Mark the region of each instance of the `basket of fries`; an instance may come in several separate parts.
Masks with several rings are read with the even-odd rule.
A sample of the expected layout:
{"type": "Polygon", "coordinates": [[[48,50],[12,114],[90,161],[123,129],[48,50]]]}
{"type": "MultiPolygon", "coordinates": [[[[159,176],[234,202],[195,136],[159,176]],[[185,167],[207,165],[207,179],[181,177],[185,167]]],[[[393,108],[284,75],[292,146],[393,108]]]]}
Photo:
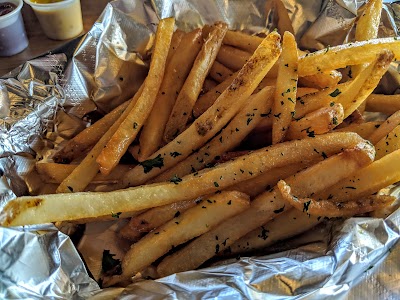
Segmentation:
{"type": "MultiPolygon", "coordinates": [[[[388,274],[397,276],[391,263],[400,254],[396,243],[400,236],[399,192],[400,170],[400,98],[395,94],[396,62],[400,57],[400,46],[395,27],[386,30],[389,6],[377,0],[370,0],[359,7],[347,6],[331,1],[317,9],[311,27],[297,8],[312,9],[313,5],[288,1],[252,1],[202,4],[186,1],[180,6],[173,1],[132,2],[120,0],[110,3],[92,30],[78,43],[37,60],[43,64],[28,64],[1,82],[7,87],[9,106],[3,133],[4,183],[0,221],[5,233],[1,246],[6,254],[16,247],[25,255],[5,255],[4,297],[27,295],[43,296],[65,294],[75,297],[158,297],[182,298],[237,297],[244,299],[262,297],[316,299],[346,295],[354,287],[358,296],[363,295],[363,278],[374,278],[379,261],[388,274]],[[53,275],[21,289],[14,286],[25,281],[14,274],[37,266],[20,257],[30,256],[25,247],[7,243],[16,236],[26,240],[24,233],[39,244],[41,238],[46,240],[41,256],[50,251],[48,265],[66,266],[67,284],[49,266],[42,274],[53,275]],[[60,231],[69,232],[91,273],[91,278],[72,244],[67,255],[49,241],[69,240],[60,231]],[[328,33],[310,41],[316,26],[328,33]],[[47,283],[54,287],[48,289],[37,289],[47,283]]],[[[397,297],[389,287],[385,297],[397,297]]],[[[24,280],[35,275],[31,270],[24,280]]]]}

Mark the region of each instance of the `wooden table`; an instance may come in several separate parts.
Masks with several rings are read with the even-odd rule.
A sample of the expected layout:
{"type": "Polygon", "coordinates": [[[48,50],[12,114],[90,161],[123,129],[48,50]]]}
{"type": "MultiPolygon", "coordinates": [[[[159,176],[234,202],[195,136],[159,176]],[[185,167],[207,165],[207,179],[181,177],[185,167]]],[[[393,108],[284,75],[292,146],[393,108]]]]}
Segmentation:
{"type": "MultiPolygon", "coordinates": [[[[29,5],[24,4],[22,11],[25,26],[29,40],[29,47],[22,52],[16,55],[9,57],[0,57],[0,76],[4,75],[16,67],[28,60],[43,54],[64,44],[69,41],[59,41],[48,39],[45,35],[33,11],[29,5]]],[[[102,12],[105,7],[110,0],[81,0],[81,3],[83,18],[84,31],[87,32],[92,26],[102,12]]]]}

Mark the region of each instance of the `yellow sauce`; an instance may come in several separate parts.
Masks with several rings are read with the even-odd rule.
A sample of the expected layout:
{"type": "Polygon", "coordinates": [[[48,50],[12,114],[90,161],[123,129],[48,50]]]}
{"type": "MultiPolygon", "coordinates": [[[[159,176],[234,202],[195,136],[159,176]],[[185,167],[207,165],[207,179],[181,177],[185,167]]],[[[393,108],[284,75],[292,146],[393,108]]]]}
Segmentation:
{"type": "Polygon", "coordinates": [[[31,2],[41,4],[46,4],[60,2],[64,0],[31,0],[31,2]]]}

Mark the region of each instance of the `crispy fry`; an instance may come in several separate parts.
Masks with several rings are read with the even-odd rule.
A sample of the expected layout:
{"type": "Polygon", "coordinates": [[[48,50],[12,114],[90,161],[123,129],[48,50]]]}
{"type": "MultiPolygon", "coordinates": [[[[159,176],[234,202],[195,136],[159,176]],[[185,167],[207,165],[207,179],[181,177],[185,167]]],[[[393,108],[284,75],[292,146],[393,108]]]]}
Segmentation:
{"type": "Polygon", "coordinates": [[[339,129],[335,129],[336,132],[353,132],[359,134],[362,138],[367,139],[376,129],[380,126],[382,122],[377,121],[375,122],[367,122],[359,124],[357,123],[351,124],[342,128],[339,129]]]}
{"type": "Polygon", "coordinates": [[[320,50],[313,53],[302,55],[299,60],[299,68],[298,72],[299,76],[304,76],[316,74],[321,72],[343,68],[350,65],[358,65],[367,62],[371,62],[375,60],[377,55],[384,49],[386,49],[393,52],[396,60],[400,58],[400,42],[395,38],[384,38],[380,39],[376,39],[365,41],[350,43],[320,50]]]}
{"type": "Polygon", "coordinates": [[[167,64],[171,61],[171,59],[177,51],[178,48],[181,42],[183,37],[185,34],[184,32],[178,29],[173,33],[171,40],[170,46],[166,60],[167,64]]]}
{"type": "Polygon", "coordinates": [[[399,110],[400,110],[400,95],[388,95],[376,94],[373,94],[369,95],[366,101],[367,102],[366,107],[366,111],[375,112],[382,112],[382,113],[390,115],[394,113],[399,110]]]}
{"type": "Polygon", "coordinates": [[[144,125],[141,133],[139,139],[141,153],[138,159],[142,161],[160,148],[163,144],[163,136],[165,127],[177,97],[190,71],[196,57],[202,46],[201,29],[197,29],[189,33],[185,34],[177,50],[178,55],[173,56],[167,67],[162,84],[158,93],[156,101],[150,114],[144,125]]]}
{"type": "Polygon", "coordinates": [[[343,122],[344,116],[344,112],[342,104],[334,104],[334,105],[327,107],[322,108],[306,115],[302,118],[298,120],[292,121],[286,135],[286,139],[289,140],[298,139],[306,137],[313,137],[316,135],[325,133],[330,131],[338,125],[343,122]]]}
{"type": "Polygon", "coordinates": [[[375,144],[376,150],[376,158],[377,160],[399,149],[400,149],[400,125],[396,127],[379,141],[375,144]]]}
{"type": "Polygon", "coordinates": [[[379,195],[370,196],[365,199],[343,202],[334,202],[327,200],[323,200],[317,201],[310,198],[299,198],[291,194],[291,187],[282,180],[278,183],[278,187],[285,201],[294,207],[298,210],[310,215],[332,217],[352,216],[380,209],[390,205],[395,199],[393,196],[379,195]]]}
{"type": "Polygon", "coordinates": [[[173,218],[178,216],[185,211],[194,206],[195,206],[198,201],[201,201],[201,198],[195,199],[186,200],[162,206],[157,207],[150,209],[143,213],[137,216],[131,218],[128,224],[127,224],[119,231],[119,235],[124,238],[128,239],[132,241],[136,241],[149,232],[156,228],[161,226],[173,218]]]}
{"type": "MultiPolygon", "coordinates": [[[[157,267],[157,271],[160,276],[165,276],[175,273],[196,268],[215,255],[229,247],[240,238],[249,232],[261,226],[291,207],[284,200],[277,188],[272,190],[265,192],[252,201],[249,209],[223,222],[215,228],[197,238],[182,249],[164,259],[157,267]]],[[[365,149],[353,149],[331,157],[286,179],[286,181],[294,191],[298,192],[300,198],[325,189],[361,167],[366,165],[372,161],[374,152],[372,146],[364,144],[365,149]]]]}
{"type": "Polygon", "coordinates": [[[126,151],[131,143],[136,137],[150,113],[155,101],[163,79],[166,62],[174,27],[175,21],[172,17],[160,21],[157,29],[154,50],[148,75],[143,85],[143,91],[134,107],[122,122],[99,155],[96,160],[100,167],[100,171],[104,174],[109,174],[113,168],[117,165],[120,159],[126,151]]]}
{"type": "Polygon", "coordinates": [[[214,61],[209,73],[209,76],[219,83],[223,82],[224,81],[230,77],[234,73],[233,71],[217,61],[214,61]]]}
{"type": "Polygon", "coordinates": [[[241,69],[246,62],[250,59],[251,55],[251,54],[247,52],[230,46],[224,45],[222,45],[217,55],[217,61],[221,63],[230,69],[234,71],[237,71],[241,69]]]}
{"type": "Polygon", "coordinates": [[[165,127],[164,136],[164,141],[169,142],[172,140],[184,130],[192,111],[194,105],[201,91],[205,79],[214,61],[221,46],[223,38],[227,30],[227,24],[221,24],[214,26],[214,30],[210,33],[208,38],[204,43],[182,88],[175,103],[165,127]]]}
{"type": "Polygon", "coordinates": [[[249,199],[247,195],[237,192],[223,192],[209,198],[199,203],[150,233],[136,243],[132,245],[130,249],[125,255],[122,262],[122,274],[114,277],[109,281],[105,282],[106,285],[128,279],[141,271],[170,250],[175,246],[182,244],[208,231],[220,223],[224,220],[237,214],[249,207],[249,199]]]}
{"type": "Polygon", "coordinates": [[[64,145],[62,149],[57,152],[53,157],[54,162],[59,163],[69,163],[75,159],[79,157],[96,144],[100,139],[108,130],[111,126],[120,116],[125,110],[129,104],[129,100],[120,105],[112,111],[104,116],[104,117],[82,131],[64,145]]]}
{"type": "Polygon", "coordinates": [[[298,87],[297,90],[297,95],[295,96],[299,97],[302,97],[306,95],[311,94],[318,92],[319,92],[319,90],[314,88],[304,87],[298,87]]]}
{"type": "Polygon", "coordinates": [[[149,182],[156,182],[167,181],[174,176],[178,176],[181,177],[194,172],[201,170],[209,165],[217,157],[239,145],[241,142],[263,117],[266,112],[268,112],[272,104],[272,96],[274,89],[271,87],[267,87],[258,93],[249,97],[248,102],[241,112],[237,114],[222,132],[216,136],[209,142],[202,147],[199,151],[192,154],[187,158],[158,176],[149,182]]]}
{"type": "Polygon", "coordinates": [[[376,129],[368,138],[368,139],[371,143],[375,145],[376,144],[387,135],[396,127],[400,124],[400,111],[397,111],[397,112],[393,114],[376,129]]]}
{"type": "Polygon", "coordinates": [[[332,71],[325,71],[321,73],[316,74],[302,77],[299,78],[299,85],[302,86],[320,89],[336,86],[342,78],[342,74],[339,72],[335,70],[330,70],[332,71]]]}
{"type": "Polygon", "coordinates": [[[158,169],[153,168],[147,172],[142,165],[127,173],[122,183],[121,187],[133,186],[141,184],[156,176],[165,170],[171,167],[191,154],[193,150],[200,148],[203,145],[221,129],[240,109],[246,100],[253,92],[262,79],[275,62],[280,54],[280,35],[274,32],[268,35],[231,84],[211,107],[197,119],[182,133],[173,141],[153,154],[146,163],[151,162],[158,157],[163,162],[158,169]],[[235,99],[234,103],[231,99],[235,99]]]}

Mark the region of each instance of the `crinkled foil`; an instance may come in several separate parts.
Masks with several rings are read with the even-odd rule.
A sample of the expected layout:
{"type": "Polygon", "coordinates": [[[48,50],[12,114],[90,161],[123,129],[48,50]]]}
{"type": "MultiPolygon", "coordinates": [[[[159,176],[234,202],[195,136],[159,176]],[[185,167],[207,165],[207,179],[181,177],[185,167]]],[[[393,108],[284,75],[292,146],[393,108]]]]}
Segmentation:
{"type": "MultiPolygon", "coordinates": [[[[318,227],[309,233],[269,250],[268,255],[225,261],[205,269],[181,273],[157,280],[136,282],[125,288],[100,289],[91,276],[97,278],[103,246],[116,251],[124,247],[113,237],[118,223],[88,224],[79,245],[80,255],[69,238],[50,225],[9,228],[0,228],[0,298],[5,299],[66,299],[79,299],[91,297],[95,299],[109,299],[115,297],[119,299],[196,299],[200,298],[249,299],[400,299],[400,246],[395,246],[400,237],[400,210],[385,219],[353,218],[329,227],[318,227]]],[[[275,8],[269,0],[238,1],[234,0],[203,1],[187,0],[118,0],[109,4],[91,30],[84,36],[73,41],[45,56],[28,62],[0,79],[0,207],[16,196],[38,192],[32,172],[35,161],[43,158],[87,125],[93,112],[107,112],[135,93],[146,74],[155,27],[160,18],[175,16],[180,29],[189,30],[204,24],[222,20],[229,24],[230,28],[244,30],[251,33],[261,33],[277,27],[275,8]]],[[[363,0],[283,0],[300,46],[305,49],[319,49],[327,45],[336,45],[352,39],[354,34],[353,26],[358,11],[362,10],[363,0]]],[[[379,33],[380,37],[398,35],[400,6],[397,2],[385,1],[379,33]]],[[[397,92],[400,82],[395,64],[387,77],[382,81],[378,92],[389,93],[397,92]]],[[[393,192],[399,199],[398,187],[393,192]]]]}

